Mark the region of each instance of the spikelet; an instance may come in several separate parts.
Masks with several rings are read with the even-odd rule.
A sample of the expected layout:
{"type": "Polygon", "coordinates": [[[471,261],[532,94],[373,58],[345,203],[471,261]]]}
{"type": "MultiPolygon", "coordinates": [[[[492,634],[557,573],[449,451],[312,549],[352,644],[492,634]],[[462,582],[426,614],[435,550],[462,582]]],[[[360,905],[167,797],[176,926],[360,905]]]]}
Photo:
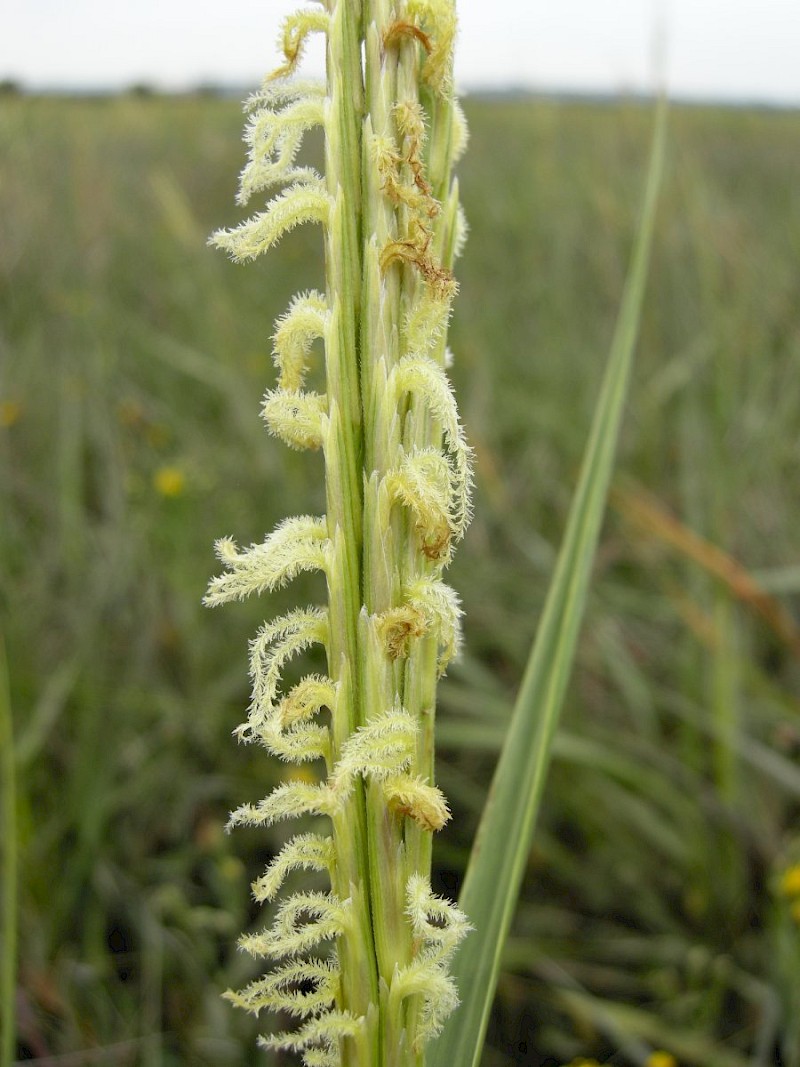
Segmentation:
{"type": "Polygon", "coordinates": [[[364,1024],[347,1012],[328,1012],[311,1019],[295,1032],[278,1034],[259,1039],[259,1044],[266,1049],[280,1049],[298,1052],[306,1052],[304,1063],[311,1067],[333,1067],[340,1062],[337,1053],[337,1044],[342,1038],[355,1036],[364,1024]],[[320,1045],[319,1053],[327,1058],[311,1058],[306,1051],[320,1045]]]}
{"type": "Polygon", "coordinates": [[[341,758],[337,764],[331,777],[331,787],[335,793],[344,794],[348,793],[354,777],[363,776],[380,782],[393,776],[410,765],[414,756],[418,727],[415,721],[403,707],[395,707],[377,716],[350,736],[344,746],[341,758]]]}
{"type": "Polygon", "coordinates": [[[273,713],[283,669],[287,662],[316,643],[324,644],[328,634],[328,613],[322,609],[308,608],[295,610],[264,625],[250,644],[250,673],[253,680],[253,693],[247,723],[238,728],[237,733],[242,739],[248,739],[266,725],[273,713]]]}
{"type": "Polygon", "coordinates": [[[458,1004],[458,997],[454,982],[447,972],[447,967],[458,946],[471,928],[466,916],[453,904],[433,894],[427,880],[414,873],[408,880],[406,891],[406,912],[414,932],[414,959],[410,964],[396,971],[390,989],[390,997],[398,1002],[413,996],[421,996],[423,1000],[422,1024],[416,1038],[417,1047],[424,1045],[425,1041],[439,1033],[444,1022],[458,1004]]]}
{"type": "Polygon", "coordinates": [[[307,391],[292,391],[278,388],[267,392],[262,407],[262,415],[271,434],[282,440],[290,447],[297,450],[317,450],[324,446],[327,435],[328,424],[327,413],[327,399],[324,395],[307,391]]]}
{"type": "Polygon", "coordinates": [[[273,337],[273,358],[280,375],[279,388],[290,391],[297,391],[302,388],[308,368],[308,359],[311,347],[315,340],[325,337],[330,318],[327,300],[316,290],[294,296],[286,313],[278,319],[273,337]]]}
{"type": "Polygon", "coordinates": [[[234,262],[247,262],[267,251],[283,237],[297,226],[307,222],[327,223],[333,203],[322,182],[311,176],[307,176],[307,180],[297,181],[269,203],[266,210],[252,217],[231,230],[221,229],[213,234],[210,243],[226,252],[234,262]]]}
{"type": "Polygon", "coordinates": [[[461,621],[462,611],[459,598],[454,589],[439,579],[428,576],[417,579],[409,585],[405,592],[405,599],[408,606],[419,613],[425,620],[427,628],[436,632],[439,646],[438,670],[440,676],[444,674],[448,665],[459,655],[461,644],[461,621]]]}
{"type": "Polygon", "coordinates": [[[253,897],[257,902],[262,903],[274,900],[285,879],[290,872],[297,869],[324,871],[331,871],[335,856],[332,838],[313,834],[302,834],[292,838],[270,864],[264,874],[252,884],[253,897]]]}
{"type": "Polygon", "coordinates": [[[323,758],[329,765],[331,761],[330,732],[327,727],[309,721],[325,706],[335,709],[336,692],[329,680],[313,675],[303,679],[277,704],[266,707],[263,725],[251,727],[253,737],[259,740],[271,753],[284,761],[302,763],[323,758]]]}
{"type": "Polygon", "coordinates": [[[442,829],[451,816],[445,797],[437,787],[431,785],[420,777],[406,774],[387,777],[383,783],[383,791],[388,807],[397,815],[412,819],[419,827],[428,832],[434,832],[442,829]]]}
{"type": "Polygon", "coordinates": [[[450,93],[452,89],[452,55],[457,26],[454,5],[451,0],[407,0],[407,12],[411,19],[416,22],[425,33],[430,44],[427,57],[422,68],[422,76],[425,82],[442,95],[450,93]]]}
{"type": "Polygon", "coordinates": [[[280,784],[267,797],[255,804],[244,804],[237,808],[230,814],[226,827],[228,831],[237,826],[270,826],[280,821],[308,814],[315,815],[332,815],[337,808],[339,800],[327,785],[314,785],[301,781],[294,780],[280,784]]]}
{"type": "Polygon", "coordinates": [[[249,161],[241,173],[237,203],[244,206],[254,194],[290,180],[306,184],[319,176],[310,168],[295,168],[294,164],[305,134],[309,130],[324,124],[325,114],[323,96],[310,92],[277,111],[269,107],[262,107],[252,112],[243,138],[250,147],[249,161]]]}
{"type": "Polygon", "coordinates": [[[220,539],[215,546],[218,559],[229,567],[228,572],[211,580],[204,602],[208,606],[214,606],[234,600],[241,600],[253,593],[262,593],[280,588],[303,571],[325,570],[327,558],[327,528],[324,520],[308,516],[285,519],[262,544],[252,545],[246,551],[239,551],[234,541],[229,538],[220,539]]]}
{"type": "Polygon", "coordinates": [[[388,657],[392,660],[407,656],[414,639],[432,633],[436,635],[439,648],[438,668],[440,677],[444,674],[450,662],[458,656],[461,643],[461,610],[459,598],[454,590],[439,579],[432,576],[424,576],[414,580],[405,588],[401,604],[376,616],[374,620],[376,631],[388,657]]]}
{"type": "Polygon", "coordinates": [[[338,968],[334,961],[326,959],[294,959],[262,978],[253,982],[239,992],[229,991],[223,996],[232,1003],[255,1015],[264,1009],[284,1011],[293,1016],[303,1018],[310,1014],[317,1014],[329,1007],[335,1001],[339,976],[338,968]]]}
{"type": "Polygon", "coordinates": [[[390,376],[389,387],[398,402],[404,393],[409,393],[425,405],[442,428],[447,459],[451,468],[448,512],[455,539],[461,540],[471,519],[471,453],[459,420],[457,405],[451,386],[443,370],[428,357],[405,356],[393,369],[390,376]]]}
{"type": "Polygon", "coordinates": [[[278,41],[285,60],[284,64],[269,75],[267,81],[281,79],[294,72],[302,57],[307,38],[314,32],[327,32],[329,25],[329,19],[326,12],[315,9],[301,9],[285,18],[278,41]]]}
{"type": "Polygon", "coordinates": [[[269,957],[280,959],[286,956],[295,957],[318,945],[321,941],[329,941],[341,934],[347,922],[349,904],[338,901],[332,894],[307,892],[296,894],[286,899],[279,907],[272,926],[260,933],[244,935],[239,940],[240,947],[255,957],[269,957]]]}
{"type": "Polygon", "coordinates": [[[436,449],[418,449],[403,456],[400,466],[386,475],[384,481],[385,490],[396,500],[410,509],[414,516],[415,524],[421,550],[428,559],[434,561],[447,561],[450,555],[452,538],[456,533],[455,519],[452,513],[450,466],[444,456],[436,449]]]}

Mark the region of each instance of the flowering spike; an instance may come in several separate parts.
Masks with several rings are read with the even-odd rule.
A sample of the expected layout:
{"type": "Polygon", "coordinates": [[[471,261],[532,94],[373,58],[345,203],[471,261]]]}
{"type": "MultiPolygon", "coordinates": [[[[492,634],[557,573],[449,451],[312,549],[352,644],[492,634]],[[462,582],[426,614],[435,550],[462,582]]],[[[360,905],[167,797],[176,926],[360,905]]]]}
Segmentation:
{"type": "Polygon", "coordinates": [[[425,1041],[436,1034],[459,1000],[446,966],[467,926],[458,909],[433,896],[429,883],[431,835],[450,818],[446,800],[434,783],[433,740],[437,677],[459,649],[461,612],[457,595],[440,578],[470,518],[470,457],[448,377],[447,329],[457,285],[451,270],[466,231],[451,167],[466,143],[466,127],[452,89],[452,49],[456,26],[453,0],[325,0],[286,19],[279,42],[284,61],[247,101],[246,160],[238,200],[279,187],[263,212],[211,239],[237,261],[253,259],[301,222],[320,222],[325,250],[325,289],[298,294],[274,327],[272,354],[278,380],[266,391],[262,413],[270,432],[292,448],[318,450],[325,465],[326,516],[287,519],[261,544],[242,551],[228,538],[216,546],[226,572],[211,581],[205,602],[214,604],[274,590],[305,570],[322,570],[327,586],[326,607],[298,609],[264,624],[250,645],[251,705],[237,735],[296,765],[316,759],[324,781],[285,780],[263,800],[233,810],[228,824],[266,827],[284,819],[309,816],[330,820],[326,830],[293,836],[252,886],[257,902],[272,902],[295,869],[327,874],[331,891],[290,894],[278,903],[272,926],[241,939],[246,951],[278,961],[273,970],[227,998],[249,1012],[282,1011],[301,1021],[297,1030],[261,1039],[263,1047],[297,1053],[307,1067],[394,1067],[423,1067],[425,1041]],[[291,79],[310,34],[326,34],[327,74],[325,87],[291,79]],[[314,645],[323,646],[326,673],[306,675],[285,694],[280,691],[283,668],[314,645]],[[319,125],[325,136],[325,176],[299,163],[305,133],[319,125]],[[324,388],[306,390],[313,350],[324,349],[324,388]],[[329,958],[306,957],[317,945],[329,942],[329,958]]]}

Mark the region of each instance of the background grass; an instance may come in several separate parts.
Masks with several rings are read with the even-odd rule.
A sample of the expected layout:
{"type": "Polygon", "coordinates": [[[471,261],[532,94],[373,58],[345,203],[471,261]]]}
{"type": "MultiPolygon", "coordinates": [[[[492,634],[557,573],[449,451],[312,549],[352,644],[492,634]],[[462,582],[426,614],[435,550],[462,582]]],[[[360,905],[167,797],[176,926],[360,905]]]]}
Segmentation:
{"type": "MultiPolygon", "coordinates": [[[[0,100],[0,607],[10,670],[17,776],[16,820],[20,844],[18,1058],[64,1055],[58,1064],[241,1065],[266,1061],[252,1046],[257,1027],[218,999],[220,990],[246,980],[251,966],[233,947],[239,930],[259,920],[247,887],[285,832],[222,834],[226,811],[269,790],[282,769],[229,737],[247,705],[246,642],[263,618],[322,595],[315,577],[275,597],[212,613],[200,607],[218,535],[258,541],[284,515],[323,509],[320,462],[271,442],[258,419],[259,397],[271,382],[270,325],[297,290],[323,284],[318,232],[301,230],[258,265],[236,268],[204,245],[208,232],[241,216],[232,202],[242,155],[238,104],[211,98],[126,98],[102,100],[0,100]]],[[[576,670],[485,1055],[486,1066],[560,1064],[581,1053],[622,1065],[643,1063],[652,1048],[669,1049],[683,1065],[800,1065],[800,904],[781,892],[780,875],[800,858],[800,706],[798,698],[800,331],[796,268],[800,257],[800,118],[797,113],[676,108],[633,393],[576,670]]],[[[647,155],[651,114],[636,104],[468,100],[473,142],[459,172],[472,234],[458,273],[462,287],[452,327],[453,375],[478,463],[477,517],[449,575],[465,599],[467,654],[441,687],[440,778],[456,812],[438,844],[439,888],[454,895],[552,568],[622,289],[647,155]]]]}

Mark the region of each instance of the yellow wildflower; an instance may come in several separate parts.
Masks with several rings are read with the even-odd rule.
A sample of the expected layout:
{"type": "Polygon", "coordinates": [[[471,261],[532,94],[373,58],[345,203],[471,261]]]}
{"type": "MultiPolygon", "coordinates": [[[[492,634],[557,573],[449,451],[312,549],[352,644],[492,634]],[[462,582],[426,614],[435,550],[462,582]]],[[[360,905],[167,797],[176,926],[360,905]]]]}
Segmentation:
{"type": "Polygon", "coordinates": [[[800,862],[787,868],[782,875],[779,884],[780,893],[784,896],[789,897],[800,897],[800,862]]]}
{"type": "Polygon", "coordinates": [[[22,412],[22,405],[17,401],[4,401],[0,403],[0,428],[8,428],[16,424],[20,417],[22,412]]]}
{"type": "Polygon", "coordinates": [[[645,1067],[677,1067],[677,1061],[673,1055],[663,1050],[654,1050],[648,1057],[645,1063],[645,1067]]]}
{"type": "Polygon", "coordinates": [[[184,472],[178,466],[163,466],[156,471],[153,480],[154,487],[161,496],[172,498],[180,496],[184,492],[186,480],[184,472]]]}

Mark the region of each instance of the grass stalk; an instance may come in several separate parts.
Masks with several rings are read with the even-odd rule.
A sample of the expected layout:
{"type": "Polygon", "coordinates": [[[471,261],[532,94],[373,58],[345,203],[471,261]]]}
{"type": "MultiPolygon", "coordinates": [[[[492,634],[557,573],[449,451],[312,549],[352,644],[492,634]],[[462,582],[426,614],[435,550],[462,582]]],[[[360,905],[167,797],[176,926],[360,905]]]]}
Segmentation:
{"type": "Polygon", "coordinates": [[[2,764],[2,806],[4,831],[2,835],[2,946],[0,994],[0,1018],[2,1034],[0,1038],[0,1067],[10,1067],[15,1058],[15,1019],[17,956],[17,903],[18,869],[17,806],[14,735],[6,647],[2,634],[0,634],[0,760],[2,764]]]}

